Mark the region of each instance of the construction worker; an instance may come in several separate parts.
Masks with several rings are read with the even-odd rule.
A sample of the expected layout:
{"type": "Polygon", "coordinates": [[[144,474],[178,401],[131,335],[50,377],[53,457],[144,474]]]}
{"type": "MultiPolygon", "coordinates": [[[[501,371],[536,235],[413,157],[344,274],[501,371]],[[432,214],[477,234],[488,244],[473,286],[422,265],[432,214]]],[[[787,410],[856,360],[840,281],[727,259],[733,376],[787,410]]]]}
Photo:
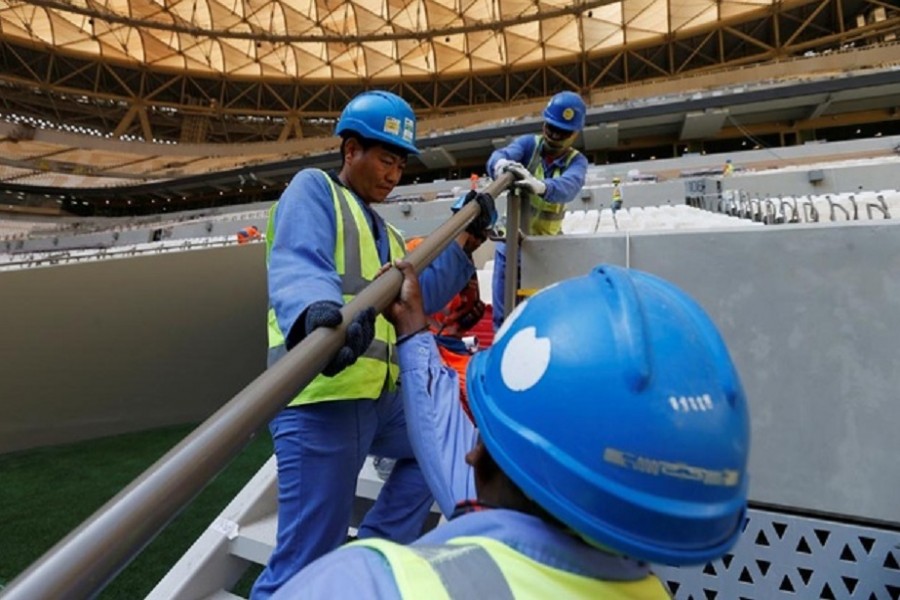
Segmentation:
{"type": "Polygon", "coordinates": [[[615,176],[612,180],[613,187],[611,199],[611,209],[614,214],[622,207],[623,201],[623,196],[620,177],[615,176]]]}
{"type": "Polygon", "coordinates": [[[734,167],[733,163],[731,159],[727,159],[723,168],[723,176],[728,177],[732,176],[734,172],[734,167]]]}
{"type": "Polygon", "coordinates": [[[477,429],[460,413],[454,373],[441,365],[432,337],[418,332],[425,320],[414,270],[401,262],[404,279],[399,298],[387,311],[404,343],[400,347],[402,390],[412,444],[441,509],[451,519],[407,547],[380,539],[353,543],[311,564],[289,581],[278,598],[380,599],[459,598],[669,599],[668,593],[647,562],[675,565],[701,564],[725,555],[741,535],[746,513],[749,428],[747,404],[737,372],[716,327],[698,304],[673,284],[643,272],[602,264],[589,274],[551,286],[523,302],[501,330],[493,347],[474,356],[469,368],[468,389],[477,429]],[[472,448],[462,459],[459,448],[472,448]]]}
{"type": "MultiPolygon", "coordinates": [[[[270,422],[278,468],[278,527],[276,547],[252,591],[251,598],[266,599],[299,568],[342,544],[346,539],[355,493],[357,475],[368,453],[399,459],[390,478],[358,529],[359,538],[378,536],[406,543],[418,537],[433,500],[410,448],[397,383],[399,374],[394,327],[371,309],[360,312],[346,328],[346,342],[322,372],[270,422]]],[[[370,207],[385,200],[399,181],[409,154],[416,154],[416,118],[410,106],[398,96],[380,90],[359,94],[344,108],[335,131],[341,138],[341,168],[336,174],[310,168],[299,171],[270,212],[267,232],[269,367],[316,328],[340,325],[340,309],[375,277],[382,265],[404,256],[403,236],[370,207]]],[[[431,311],[440,310],[476,272],[469,256],[492,224],[493,204],[488,196],[474,194],[468,199],[483,206],[479,217],[421,274],[425,303],[431,311]]]]}
{"type": "Polygon", "coordinates": [[[238,244],[242,245],[253,241],[261,239],[261,234],[258,228],[254,225],[250,225],[239,230],[236,236],[238,244]]]}
{"type": "MultiPolygon", "coordinates": [[[[574,199],[584,186],[588,162],[572,145],[585,124],[586,106],[578,94],[566,91],[553,95],[543,112],[544,123],[541,135],[523,135],[507,146],[492,153],[487,164],[487,171],[496,179],[506,172],[513,172],[517,179],[515,186],[528,194],[529,201],[526,210],[531,211],[527,223],[527,235],[560,235],[565,204],[574,199]]],[[[506,252],[505,243],[496,243],[495,250],[492,305],[494,328],[498,329],[505,315],[504,299],[506,252]]]]}

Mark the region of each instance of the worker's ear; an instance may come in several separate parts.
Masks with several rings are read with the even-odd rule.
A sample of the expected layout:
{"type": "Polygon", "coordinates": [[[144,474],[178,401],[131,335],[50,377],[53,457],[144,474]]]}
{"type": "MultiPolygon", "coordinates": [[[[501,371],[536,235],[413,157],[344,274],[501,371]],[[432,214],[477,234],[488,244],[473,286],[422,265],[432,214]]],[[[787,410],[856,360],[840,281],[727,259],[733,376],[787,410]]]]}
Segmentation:
{"type": "Polygon", "coordinates": [[[467,464],[474,468],[476,467],[479,462],[483,461],[486,454],[486,450],[479,436],[475,445],[465,456],[465,460],[467,464]]]}
{"type": "Polygon", "coordinates": [[[475,445],[466,455],[466,463],[473,467],[476,490],[479,499],[491,503],[497,504],[502,497],[502,481],[505,477],[479,437],[475,445]]]}
{"type": "Polygon", "coordinates": [[[343,146],[344,156],[344,161],[347,163],[352,164],[353,160],[363,152],[362,144],[355,137],[349,137],[343,146]]]}

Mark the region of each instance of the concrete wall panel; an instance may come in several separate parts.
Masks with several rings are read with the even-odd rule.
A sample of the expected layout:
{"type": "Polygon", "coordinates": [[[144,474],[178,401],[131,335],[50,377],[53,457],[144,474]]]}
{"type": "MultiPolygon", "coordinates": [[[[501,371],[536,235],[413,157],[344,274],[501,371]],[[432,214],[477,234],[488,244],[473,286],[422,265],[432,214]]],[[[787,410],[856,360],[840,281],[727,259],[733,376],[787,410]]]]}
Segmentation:
{"type": "Polygon", "coordinates": [[[723,333],[740,372],[750,403],[754,441],[751,460],[751,497],[761,502],[900,522],[900,436],[896,435],[900,414],[900,222],[868,224],[769,227],[740,230],[684,233],[595,236],[588,242],[575,236],[525,241],[522,287],[540,287],[567,277],[585,274],[600,261],[632,266],[662,276],[687,290],[706,308],[723,333]]]}
{"type": "Polygon", "coordinates": [[[158,426],[203,420],[264,370],[266,349],[265,330],[266,301],[263,244],[255,244],[60,266],[0,272],[0,330],[4,331],[0,351],[0,452],[85,439],[158,426]]]}

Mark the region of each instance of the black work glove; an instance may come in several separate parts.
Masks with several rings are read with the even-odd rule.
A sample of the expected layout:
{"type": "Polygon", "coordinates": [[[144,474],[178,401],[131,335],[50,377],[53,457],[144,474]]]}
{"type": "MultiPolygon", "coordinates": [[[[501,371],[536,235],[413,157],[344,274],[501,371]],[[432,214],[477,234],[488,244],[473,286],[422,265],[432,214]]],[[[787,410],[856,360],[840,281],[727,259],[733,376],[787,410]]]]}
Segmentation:
{"type": "Polygon", "coordinates": [[[495,204],[493,198],[485,193],[471,190],[463,197],[459,198],[452,207],[454,213],[470,202],[475,201],[478,203],[481,209],[479,216],[473,219],[465,231],[483,240],[486,235],[486,230],[493,228],[497,218],[497,214],[495,204]]]}
{"type": "MultiPolygon", "coordinates": [[[[373,307],[369,307],[356,315],[346,328],[346,336],[343,345],[322,372],[326,376],[333,377],[352,364],[366,351],[374,338],[376,313],[373,307]]],[[[335,327],[342,322],[341,307],[338,303],[331,301],[320,301],[310,304],[305,312],[304,325],[305,335],[320,327],[335,327]]]]}

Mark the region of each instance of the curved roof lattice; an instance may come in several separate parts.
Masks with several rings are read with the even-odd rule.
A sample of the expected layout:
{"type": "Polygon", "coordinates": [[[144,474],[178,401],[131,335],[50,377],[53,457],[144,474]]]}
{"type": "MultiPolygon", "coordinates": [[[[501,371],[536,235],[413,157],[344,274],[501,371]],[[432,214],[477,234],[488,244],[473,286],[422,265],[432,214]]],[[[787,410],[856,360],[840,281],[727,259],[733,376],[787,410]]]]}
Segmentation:
{"type": "Polygon", "coordinates": [[[308,80],[392,80],[440,75],[461,75],[563,61],[632,44],[648,43],[751,13],[774,4],[776,0],[511,0],[213,0],[39,0],[28,2],[1,0],[0,5],[0,34],[8,39],[34,45],[52,46],[60,52],[91,56],[107,61],[142,64],[152,69],[188,71],[195,75],[308,80]]]}

